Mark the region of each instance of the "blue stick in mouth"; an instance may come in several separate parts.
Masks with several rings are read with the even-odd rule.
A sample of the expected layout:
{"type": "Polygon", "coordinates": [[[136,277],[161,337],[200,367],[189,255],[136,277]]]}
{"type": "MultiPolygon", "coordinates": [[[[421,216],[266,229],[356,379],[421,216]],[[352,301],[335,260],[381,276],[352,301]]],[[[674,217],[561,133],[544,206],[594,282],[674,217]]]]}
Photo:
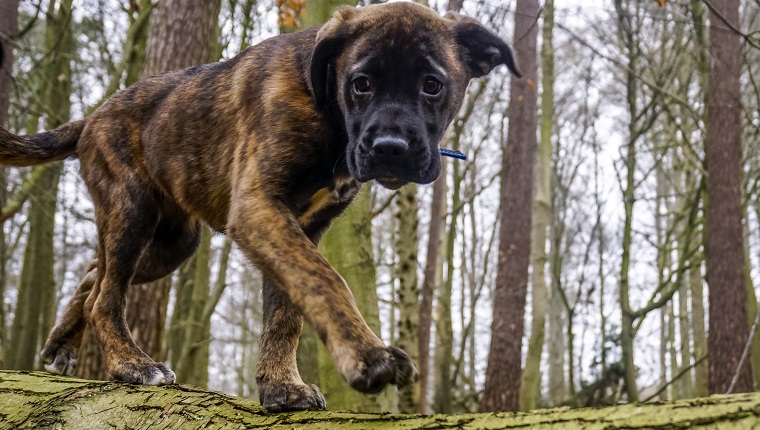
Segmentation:
{"type": "Polygon", "coordinates": [[[440,152],[441,155],[451,157],[456,159],[465,160],[467,159],[467,156],[463,153],[457,150],[446,149],[444,148],[439,148],[440,152]]]}

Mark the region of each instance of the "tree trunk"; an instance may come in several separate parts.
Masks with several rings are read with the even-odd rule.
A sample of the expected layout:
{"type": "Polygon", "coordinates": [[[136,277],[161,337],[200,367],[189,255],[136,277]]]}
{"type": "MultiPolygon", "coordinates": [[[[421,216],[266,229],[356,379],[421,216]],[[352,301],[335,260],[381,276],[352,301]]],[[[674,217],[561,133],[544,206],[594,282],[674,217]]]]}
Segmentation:
{"type": "MultiPolygon", "coordinates": [[[[320,242],[320,249],[324,256],[344,278],[351,289],[359,309],[370,327],[376,334],[380,336],[380,325],[376,286],[376,272],[371,241],[371,216],[370,185],[366,183],[353,203],[339,220],[333,224],[320,242]]],[[[380,411],[379,397],[364,395],[350,388],[339,375],[326,348],[317,341],[319,349],[319,370],[320,388],[331,408],[367,411],[380,411]]],[[[311,366],[316,361],[312,357],[311,366]]]]}
{"type": "Polygon", "coordinates": [[[549,327],[547,340],[548,346],[548,388],[550,404],[553,406],[558,406],[567,400],[567,384],[565,380],[565,371],[566,341],[564,333],[564,321],[563,314],[565,310],[559,293],[555,288],[551,288],[549,298],[549,327]]]}
{"type": "Polygon", "coordinates": [[[689,300],[688,294],[689,288],[686,279],[683,279],[682,284],[679,288],[678,297],[678,317],[680,345],[679,351],[680,359],[679,373],[684,372],[679,381],[679,388],[682,398],[689,398],[694,397],[692,372],[691,371],[691,355],[690,326],[688,306],[689,300]]]}
{"type": "Polygon", "coordinates": [[[145,58],[146,44],[151,14],[154,6],[152,0],[140,0],[139,4],[134,1],[130,2],[130,9],[128,12],[130,19],[130,25],[127,31],[122,59],[109,84],[99,102],[89,108],[87,112],[93,112],[112,95],[120,89],[125,72],[124,86],[128,87],[138,81],[143,68],[145,58]],[[137,13],[136,17],[133,13],[137,13]]]}
{"type": "MultiPolygon", "coordinates": [[[[693,257],[691,263],[693,267],[689,272],[689,283],[691,295],[691,319],[693,338],[693,347],[692,354],[695,362],[707,354],[707,338],[705,329],[704,290],[702,279],[701,266],[702,262],[700,257],[693,257]]],[[[709,395],[708,382],[708,370],[709,362],[704,360],[695,366],[695,380],[694,389],[696,397],[703,397],[709,395]]]]}
{"type": "Polygon", "coordinates": [[[636,122],[636,118],[638,114],[638,90],[636,73],[638,60],[638,51],[632,26],[633,20],[627,8],[623,6],[622,0],[615,0],[618,30],[625,46],[624,50],[627,57],[627,67],[625,72],[626,92],[626,97],[629,119],[625,158],[626,180],[623,192],[624,211],[625,215],[622,238],[622,252],[619,279],[619,302],[621,313],[621,333],[620,338],[626,393],[628,401],[638,401],[638,395],[634,358],[634,333],[633,328],[634,320],[633,313],[630,303],[630,293],[629,272],[631,260],[631,256],[635,194],[635,176],[637,163],[636,148],[637,141],[640,134],[636,122]]]}
{"type": "MultiPolygon", "coordinates": [[[[4,127],[7,118],[11,89],[11,81],[14,59],[12,45],[6,40],[13,40],[16,35],[19,0],[0,0],[0,7],[4,12],[0,18],[0,127],[4,127]]],[[[6,267],[7,252],[5,230],[0,227],[0,367],[4,367],[7,344],[6,321],[6,313],[4,304],[5,292],[7,286],[6,267]]],[[[0,207],[5,207],[7,199],[7,171],[6,167],[0,167],[0,207]]]]}
{"type": "MultiPolygon", "coordinates": [[[[704,290],[702,267],[704,256],[700,253],[696,253],[691,259],[691,268],[688,273],[691,296],[692,318],[692,331],[694,340],[693,355],[695,362],[707,354],[707,339],[705,327],[704,290]]],[[[709,82],[709,66],[707,33],[705,27],[704,6],[702,0],[691,0],[690,5],[697,51],[697,66],[700,88],[705,105],[709,82]]],[[[699,397],[707,396],[709,392],[708,385],[709,358],[698,363],[695,367],[695,395],[699,397]]],[[[697,181],[694,173],[687,169],[686,176],[687,188],[694,189],[697,181]]],[[[693,243],[702,243],[702,234],[699,229],[695,229],[693,243]]],[[[702,119],[706,124],[706,108],[702,113],[702,119]]]]}
{"type": "Polygon", "coordinates": [[[536,111],[537,95],[534,87],[537,76],[536,53],[539,9],[538,0],[517,0],[515,16],[514,44],[517,60],[524,73],[524,80],[511,79],[509,110],[509,129],[506,149],[503,154],[500,202],[500,220],[497,279],[494,291],[491,341],[485,385],[481,407],[483,411],[514,411],[518,409],[520,386],[521,353],[530,249],[531,203],[536,136],[536,111]]]}
{"type": "MultiPolygon", "coordinates": [[[[442,159],[442,173],[433,185],[433,193],[430,210],[431,218],[428,227],[428,237],[427,250],[419,308],[419,332],[418,336],[419,346],[418,352],[419,356],[418,366],[419,374],[419,401],[417,408],[417,413],[430,413],[428,397],[432,381],[439,380],[436,370],[440,355],[439,344],[440,334],[436,329],[436,337],[434,353],[436,366],[434,366],[435,378],[431,378],[430,363],[430,347],[431,327],[433,323],[433,297],[445,287],[442,283],[443,262],[446,257],[443,247],[447,232],[445,227],[447,199],[447,161],[442,159]]],[[[461,7],[461,1],[449,1],[447,9],[457,13],[461,7]]],[[[437,403],[439,391],[435,390],[435,395],[437,403]]],[[[441,306],[439,301],[438,305],[439,311],[441,306]]]]}
{"type": "MultiPolygon", "coordinates": [[[[52,327],[56,306],[56,287],[54,275],[54,245],[53,240],[58,184],[63,165],[61,161],[48,166],[36,166],[35,170],[42,171],[37,187],[30,193],[29,230],[19,286],[16,311],[11,332],[10,354],[7,363],[11,368],[31,369],[36,366],[36,357],[47,332],[52,327]]],[[[70,62],[74,51],[74,41],[71,28],[72,15],[71,10],[72,0],[62,0],[56,10],[56,2],[51,1],[48,8],[45,35],[45,48],[50,54],[47,58],[43,70],[40,106],[44,107],[46,115],[46,129],[52,129],[68,121],[71,108],[70,100],[72,71],[70,62]]],[[[33,117],[27,134],[37,133],[37,121],[33,117]]]]}
{"type": "MultiPolygon", "coordinates": [[[[666,241],[665,237],[668,227],[665,217],[666,210],[662,207],[667,202],[668,191],[667,187],[668,183],[663,168],[658,168],[656,172],[656,198],[654,211],[657,249],[657,261],[658,284],[663,284],[665,275],[665,267],[670,265],[671,248],[663,245],[666,241]]],[[[674,358],[672,353],[674,332],[672,324],[672,308],[667,304],[659,312],[661,326],[659,331],[660,337],[659,353],[660,383],[661,387],[667,387],[670,380],[668,376],[668,367],[673,374],[676,368],[672,364],[674,358]]],[[[662,392],[662,400],[672,400],[672,386],[662,392]]]]}
{"type": "Polygon", "coordinates": [[[328,411],[270,414],[254,401],[200,390],[190,386],[174,385],[164,387],[140,386],[110,382],[97,382],[38,373],[3,371],[0,375],[0,414],[3,418],[3,428],[60,428],[89,430],[102,428],[125,429],[143,428],[224,429],[266,428],[273,429],[318,429],[359,430],[393,428],[469,429],[522,429],[526,428],[610,430],[638,428],[699,428],[722,429],[750,428],[760,420],[760,393],[754,393],[694,399],[662,404],[632,404],[590,409],[556,409],[530,413],[465,414],[424,416],[418,415],[398,415],[328,411]]]}
{"type": "Polygon", "coordinates": [[[601,370],[600,375],[604,375],[607,371],[608,367],[608,350],[607,343],[608,339],[607,322],[608,317],[606,313],[605,302],[606,298],[605,267],[606,235],[603,220],[603,214],[604,206],[601,195],[600,185],[600,171],[599,160],[600,146],[596,136],[593,137],[594,146],[594,195],[596,214],[596,223],[598,227],[597,240],[598,251],[597,254],[598,266],[597,270],[599,285],[598,295],[599,299],[600,348],[600,364],[601,370]]]}
{"type": "MultiPolygon", "coordinates": [[[[755,391],[760,391],[760,330],[756,330],[751,351],[751,360],[753,379],[755,391]]],[[[754,291],[754,286],[752,282],[747,282],[747,296],[748,319],[753,319],[750,322],[750,331],[757,313],[759,311],[758,306],[760,303],[757,296],[754,291]],[[752,291],[748,290],[752,287],[752,291]]],[[[749,250],[745,248],[745,274],[750,280],[751,263],[751,259],[749,255],[749,250]]],[[[760,203],[756,201],[752,203],[756,219],[760,220],[760,203]]],[[[745,247],[750,238],[745,237],[745,247]]],[[[749,208],[745,208],[745,213],[748,212],[749,208]]],[[[746,215],[745,220],[750,219],[746,215]]]]}
{"type": "MultiPolygon", "coordinates": [[[[170,330],[168,337],[168,358],[179,378],[184,382],[205,388],[208,384],[208,372],[211,319],[217,304],[225,290],[228,264],[232,246],[231,240],[226,239],[219,253],[219,264],[216,281],[212,291],[210,280],[211,244],[212,230],[204,225],[201,235],[199,247],[192,259],[181,268],[176,284],[177,295],[171,319],[170,330]]],[[[165,281],[170,282],[171,278],[166,276],[165,281]]]]}
{"type": "MultiPolygon", "coordinates": [[[[415,184],[409,184],[400,189],[397,201],[397,234],[395,245],[398,261],[396,275],[398,280],[397,303],[399,308],[398,335],[396,346],[404,350],[414,362],[418,362],[418,341],[417,337],[419,321],[418,308],[419,298],[417,272],[418,250],[418,213],[417,188],[415,184]]],[[[420,396],[418,384],[412,384],[399,390],[398,397],[398,412],[403,413],[414,413],[420,396]]]]}
{"type": "MultiPolygon", "coordinates": [[[[451,303],[453,286],[454,268],[454,254],[455,239],[457,235],[457,221],[461,211],[460,192],[462,177],[459,164],[454,162],[451,166],[452,174],[452,191],[451,218],[445,241],[446,274],[437,292],[436,321],[436,340],[434,360],[435,372],[434,384],[433,411],[440,413],[451,413],[453,388],[451,374],[453,347],[453,329],[451,303]]],[[[456,150],[460,149],[460,134],[455,133],[452,143],[452,149],[456,150]]]]}
{"type": "Polygon", "coordinates": [[[154,6],[152,0],[140,0],[138,17],[132,23],[128,32],[128,39],[125,48],[126,74],[125,86],[129,86],[136,82],[143,73],[143,68],[145,60],[148,36],[150,25],[150,19],[154,6]]]}
{"type": "MultiPolygon", "coordinates": [[[[667,307],[666,305],[665,307],[661,308],[659,312],[660,321],[659,340],[659,369],[660,373],[659,378],[660,387],[665,387],[669,384],[668,371],[667,373],[668,367],[667,357],[668,351],[668,340],[667,307]]],[[[670,400],[670,393],[668,389],[662,389],[659,399],[662,401],[670,400]]]]}
{"type": "Polygon", "coordinates": [[[177,70],[215,60],[212,56],[215,47],[219,13],[221,6],[221,0],[212,0],[201,2],[190,0],[161,0],[153,11],[150,21],[150,30],[148,34],[145,61],[141,76],[146,77],[169,71],[177,70]]]}
{"type": "MultiPolygon", "coordinates": [[[[667,312],[667,332],[669,364],[671,379],[678,373],[677,353],[675,339],[676,327],[676,320],[674,312],[674,303],[671,301],[665,305],[667,312]]],[[[669,399],[674,400],[683,398],[682,394],[679,389],[678,383],[676,383],[669,386],[670,394],[669,399]]]]}
{"type": "Polygon", "coordinates": [[[187,284],[189,291],[185,290],[184,295],[189,297],[189,306],[176,306],[171,320],[179,322],[179,329],[182,333],[180,346],[176,355],[176,361],[172,363],[178,379],[186,383],[206,388],[208,381],[208,369],[209,353],[208,344],[210,336],[210,324],[201,320],[204,309],[209,301],[210,287],[211,241],[211,230],[205,225],[202,229],[200,242],[194,257],[194,266],[193,281],[187,284]]]}
{"type": "MultiPolygon", "coordinates": [[[[420,394],[417,409],[418,413],[428,413],[428,391],[430,376],[430,341],[432,317],[433,296],[438,287],[440,277],[438,275],[441,260],[440,256],[441,240],[444,229],[443,224],[445,220],[446,176],[444,172],[433,185],[433,192],[430,210],[431,216],[428,228],[428,239],[427,250],[419,308],[418,343],[419,341],[418,352],[419,390],[420,394]]],[[[444,166],[443,171],[447,171],[444,166]]]]}
{"type": "Polygon", "coordinates": [[[12,45],[7,41],[14,40],[17,30],[17,25],[18,9],[20,0],[0,0],[0,9],[3,13],[0,17],[0,126],[4,126],[7,118],[11,89],[11,81],[14,59],[12,45]]]}
{"type": "Polygon", "coordinates": [[[531,267],[532,317],[531,330],[525,367],[523,371],[520,392],[520,410],[529,410],[535,408],[540,397],[541,376],[540,369],[544,341],[547,306],[546,268],[547,258],[546,248],[547,230],[551,215],[551,168],[553,124],[554,120],[554,56],[552,42],[552,36],[554,21],[554,11],[553,0],[546,0],[544,4],[543,16],[541,57],[542,83],[540,137],[536,160],[533,206],[533,217],[531,237],[531,267]]]}
{"type": "MultiPolygon", "coordinates": [[[[549,272],[550,276],[549,317],[549,335],[547,340],[549,357],[549,394],[552,406],[557,406],[566,401],[569,388],[571,398],[575,397],[575,388],[573,376],[573,355],[572,344],[568,345],[570,340],[565,334],[565,326],[572,324],[572,312],[567,312],[567,322],[563,319],[566,309],[563,299],[563,294],[561,282],[562,262],[561,254],[562,230],[560,210],[557,204],[559,197],[559,187],[552,183],[552,206],[550,230],[550,249],[549,272]],[[568,358],[568,377],[566,382],[565,373],[565,357],[568,358]]],[[[556,171],[552,171],[552,176],[556,179],[556,171]]],[[[556,153],[559,148],[555,148],[556,153]]],[[[553,170],[557,168],[553,166],[553,170]]]]}
{"type": "MultiPolygon", "coordinates": [[[[755,320],[758,310],[758,304],[751,273],[752,270],[750,256],[749,233],[748,226],[743,223],[743,243],[745,284],[746,298],[746,310],[748,325],[750,331],[755,320]]],[[[751,367],[753,385],[755,392],[760,386],[760,363],[757,362],[760,360],[760,330],[757,330],[752,338],[749,358],[751,367]]],[[[747,223],[749,222],[747,205],[743,205],[743,220],[747,223]]]]}
{"type": "MultiPolygon", "coordinates": [[[[708,86],[706,160],[708,172],[707,180],[706,243],[707,282],[709,289],[709,315],[708,348],[710,358],[709,379],[709,389],[711,393],[723,393],[727,391],[736,372],[748,335],[742,242],[741,203],[741,118],[742,112],[740,86],[740,37],[722,21],[726,20],[737,29],[739,24],[739,0],[716,0],[711,3],[717,12],[710,12],[710,73],[708,86]]],[[[735,392],[752,391],[751,367],[748,363],[740,370],[735,392]]]]}

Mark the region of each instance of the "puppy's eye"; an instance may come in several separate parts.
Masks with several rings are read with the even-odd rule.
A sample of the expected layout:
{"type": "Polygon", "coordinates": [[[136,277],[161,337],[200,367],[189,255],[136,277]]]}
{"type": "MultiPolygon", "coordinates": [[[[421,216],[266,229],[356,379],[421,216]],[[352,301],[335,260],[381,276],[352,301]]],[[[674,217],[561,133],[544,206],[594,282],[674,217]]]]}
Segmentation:
{"type": "Polygon", "coordinates": [[[366,77],[362,76],[357,78],[353,81],[354,87],[355,92],[359,94],[365,94],[371,92],[371,85],[369,79],[366,77]]]}
{"type": "Polygon", "coordinates": [[[423,91],[426,95],[435,96],[439,94],[443,88],[443,84],[438,80],[432,77],[427,77],[423,85],[423,91]]]}

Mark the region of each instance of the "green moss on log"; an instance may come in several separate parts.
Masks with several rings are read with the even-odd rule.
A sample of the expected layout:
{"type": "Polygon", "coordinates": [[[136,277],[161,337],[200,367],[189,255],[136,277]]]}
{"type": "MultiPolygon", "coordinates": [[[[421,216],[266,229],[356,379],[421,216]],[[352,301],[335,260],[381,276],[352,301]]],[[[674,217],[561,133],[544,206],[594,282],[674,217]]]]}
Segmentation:
{"type": "Polygon", "coordinates": [[[190,386],[146,387],[113,382],[93,381],[57,376],[39,372],[0,371],[0,429],[258,429],[371,429],[382,428],[405,429],[501,429],[520,428],[543,429],[640,429],[687,429],[702,428],[749,429],[760,425],[760,393],[719,396],[665,403],[629,404],[596,409],[548,409],[522,413],[499,413],[426,416],[359,413],[335,411],[270,414],[254,401],[201,390],[190,386]]]}

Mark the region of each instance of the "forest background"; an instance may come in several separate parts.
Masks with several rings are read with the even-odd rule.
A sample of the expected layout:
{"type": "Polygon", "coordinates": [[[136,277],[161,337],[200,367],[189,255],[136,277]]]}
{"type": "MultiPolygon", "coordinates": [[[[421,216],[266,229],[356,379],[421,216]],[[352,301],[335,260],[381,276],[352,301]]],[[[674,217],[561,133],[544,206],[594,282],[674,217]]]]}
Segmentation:
{"type": "MultiPolygon", "coordinates": [[[[467,153],[468,161],[446,161],[442,177],[431,186],[410,185],[393,192],[368,183],[350,210],[332,227],[319,248],[347,280],[366,319],[386,342],[404,348],[418,363],[422,380],[409,390],[364,397],[343,384],[315,334],[306,328],[298,349],[303,379],[319,384],[331,409],[445,412],[530,409],[558,405],[584,406],[639,400],[665,400],[760,388],[760,347],[756,287],[760,280],[760,8],[759,0],[559,0],[421,0],[441,13],[450,10],[473,16],[512,43],[525,78],[515,79],[503,68],[471,84],[463,106],[441,145],[467,153]]],[[[34,133],[85,116],[110,96],[143,76],[228,58],[265,38],[324,22],[336,5],[357,5],[350,0],[0,0],[0,124],[16,133],[34,133]]],[[[96,252],[97,242],[92,207],[74,160],[37,167],[0,170],[0,369],[39,369],[38,351],[96,252]]],[[[167,361],[183,382],[256,399],[255,372],[261,321],[261,277],[228,240],[205,229],[198,252],[171,276],[151,284],[130,287],[127,318],[137,343],[156,359],[167,361]]],[[[86,335],[76,372],[84,378],[106,378],[97,349],[86,335]]]]}

